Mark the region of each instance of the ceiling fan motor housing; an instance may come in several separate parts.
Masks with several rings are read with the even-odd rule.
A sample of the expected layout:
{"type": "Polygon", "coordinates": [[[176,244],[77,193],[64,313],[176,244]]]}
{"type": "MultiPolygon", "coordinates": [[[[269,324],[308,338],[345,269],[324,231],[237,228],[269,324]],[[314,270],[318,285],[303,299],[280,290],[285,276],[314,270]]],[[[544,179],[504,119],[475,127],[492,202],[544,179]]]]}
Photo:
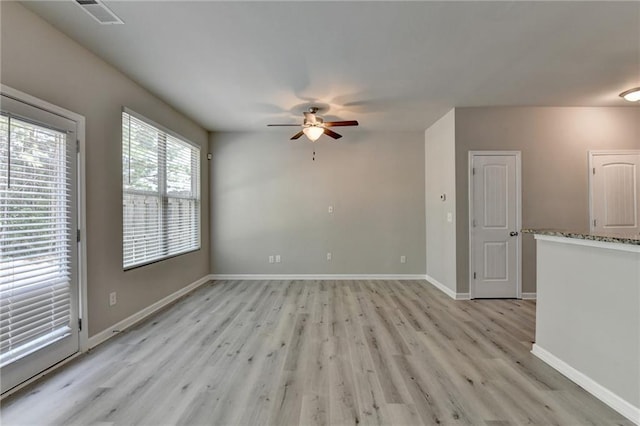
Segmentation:
{"type": "Polygon", "coordinates": [[[315,116],[315,121],[313,121],[307,118],[304,119],[304,126],[322,126],[324,122],[324,120],[320,117],[315,116]]]}

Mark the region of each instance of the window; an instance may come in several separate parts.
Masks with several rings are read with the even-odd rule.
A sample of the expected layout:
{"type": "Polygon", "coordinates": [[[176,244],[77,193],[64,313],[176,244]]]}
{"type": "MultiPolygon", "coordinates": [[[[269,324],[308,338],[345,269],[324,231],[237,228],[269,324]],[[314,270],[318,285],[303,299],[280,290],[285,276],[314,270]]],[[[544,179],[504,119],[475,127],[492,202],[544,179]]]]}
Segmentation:
{"type": "Polygon", "coordinates": [[[195,250],[200,249],[200,148],[173,134],[128,110],[124,110],[122,116],[123,206],[123,267],[127,269],[195,250]]]}

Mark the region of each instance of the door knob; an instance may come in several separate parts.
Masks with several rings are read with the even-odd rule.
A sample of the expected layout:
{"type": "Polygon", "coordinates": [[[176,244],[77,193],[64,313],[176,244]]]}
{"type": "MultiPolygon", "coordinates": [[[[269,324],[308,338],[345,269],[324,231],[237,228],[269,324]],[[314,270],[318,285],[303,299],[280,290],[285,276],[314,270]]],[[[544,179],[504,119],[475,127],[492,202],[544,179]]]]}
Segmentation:
{"type": "Polygon", "coordinates": [[[508,235],[513,236],[518,236],[519,233],[517,231],[513,231],[508,235]]]}

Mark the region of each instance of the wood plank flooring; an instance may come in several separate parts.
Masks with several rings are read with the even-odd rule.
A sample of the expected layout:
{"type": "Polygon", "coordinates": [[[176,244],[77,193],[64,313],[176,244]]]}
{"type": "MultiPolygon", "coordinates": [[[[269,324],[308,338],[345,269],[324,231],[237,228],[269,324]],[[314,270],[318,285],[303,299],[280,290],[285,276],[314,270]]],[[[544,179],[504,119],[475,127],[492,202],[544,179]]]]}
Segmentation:
{"type": "Polygon", "coordinates": [[[627,425],[631,423],[529,353],[534,336],[535,302],[508,300],[454,301],[424,281],[216,281],[205,285],[147,321],[141,323],[2,402],[0,417],[2,425],[297,425],[484,425],[499,426],[529,424],[552,425],[627,425]]]}

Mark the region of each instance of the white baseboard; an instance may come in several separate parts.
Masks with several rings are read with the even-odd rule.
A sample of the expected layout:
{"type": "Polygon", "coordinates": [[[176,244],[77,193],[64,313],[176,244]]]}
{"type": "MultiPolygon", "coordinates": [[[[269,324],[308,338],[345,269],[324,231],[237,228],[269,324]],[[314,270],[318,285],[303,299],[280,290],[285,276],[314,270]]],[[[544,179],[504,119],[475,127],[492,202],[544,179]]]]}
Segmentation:
{"type": "Polygon", "coordinates": [[[426,275],[425,278],[428,282],[450,297],[455,300],[469,300],[470,296],[469,293],[456,293],[456,292],[429,275],[426,275]]]}
{"type": "Polygon", "coordinates": [[[640,425],[640,407],[636,407],[600,384],[555,356],[538,345],[534,344],[531,351],[534,355],[558,371],[609,406],[636,424],[640,425]]]}
{"type": "Polygon", "coordinates": [[[424,280],[426,275],[412,274],[212,274],[209,279],[216,280],[424,280]]]}
{"type": "Polygon", "coordinates": [[[534,293],[522,293],[521,295],[523,300],[533,300],[537,299],[537,293],[533,292],[534,293]]]}
{"type": "Polygon", "coordinates": [[[92,336],[88,340],[89,349],[93,348],[138,322],[154,313],[169,304],[207,282],[212,280],[211,275],[207,275],[171,294],[149,306],[128,317],[108,328],[92,336]]]}

